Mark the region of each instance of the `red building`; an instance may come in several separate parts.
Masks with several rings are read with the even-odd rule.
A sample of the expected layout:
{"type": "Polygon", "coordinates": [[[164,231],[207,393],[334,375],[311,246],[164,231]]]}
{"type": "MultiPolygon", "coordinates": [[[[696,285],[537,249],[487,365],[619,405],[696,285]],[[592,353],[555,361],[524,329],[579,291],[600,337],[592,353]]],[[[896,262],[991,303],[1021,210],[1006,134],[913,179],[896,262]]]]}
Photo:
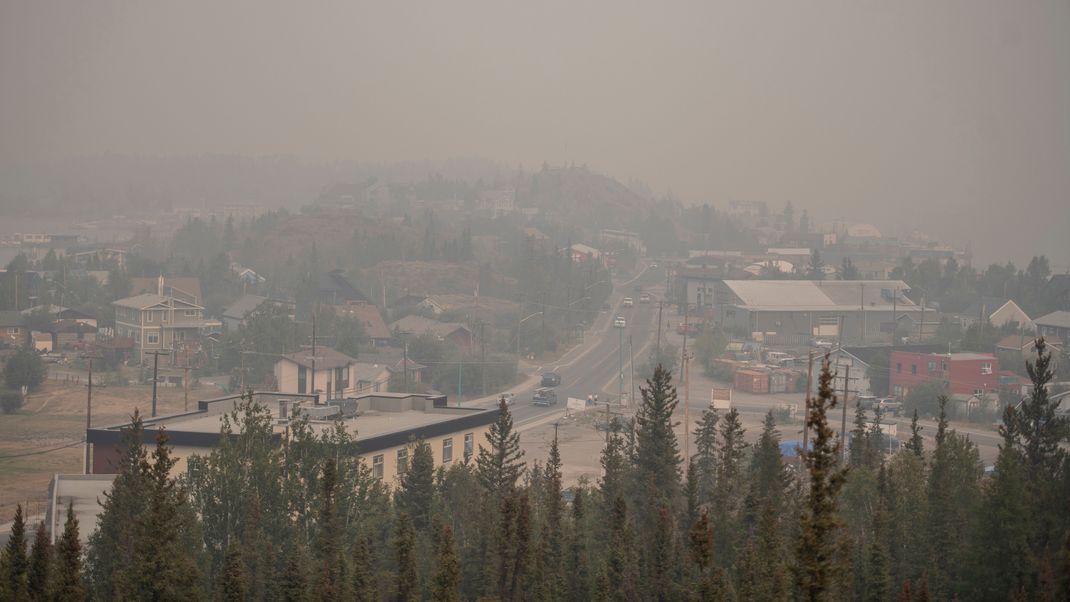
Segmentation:
{"type": "Polygon", "coordinates": [[[948,354],[893,351],[891,355],[889,387],[893,395],[900,396],[908,395],[910,389],[922,383],[937,381],[945,381],[951,394],[971,395],[997,392],[1000,387],[998,358],[991,354],[975,353],[954,353],[948,354]]]}

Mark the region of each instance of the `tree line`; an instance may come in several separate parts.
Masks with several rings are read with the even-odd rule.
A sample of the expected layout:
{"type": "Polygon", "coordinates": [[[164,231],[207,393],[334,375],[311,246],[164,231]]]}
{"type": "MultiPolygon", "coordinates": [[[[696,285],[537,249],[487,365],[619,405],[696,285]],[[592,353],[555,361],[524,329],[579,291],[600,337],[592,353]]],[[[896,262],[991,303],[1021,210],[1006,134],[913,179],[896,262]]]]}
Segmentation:
{"type": "Polygon", "coordinates": [[[773,413],[766,415],[757,443],[748,443],[738,411],[705,411],[693,426],[696,451],[684,467],[674,429],[677,395],[669,373],[659,367],[647,382],[631,431],[609,430],[601,454],[601,477],[564,489],[560,451],[555,437],[545,459],[525,459],[508,407],[502,404],[484,442],[470,455],[436,468],[429,443],[415,440],[396,487],[390,488],[357,456],[354,439],[340,423],[316,433],[305,416],[294,420],[286,437],[275,437],[270,411],[246,398],[223,422],[221,444],[206,456],[189,458],[187,469],[175,477],[175,458],[162,429],[147,447],[138,415],[126,433],[121,460],[84,558],[71,543],[45,554],[35,545],[27,557],[22,528],[2,554],[3,599],[186,600],[897,600],[1066,600],[1070,591],[1070,461],[1064,448],[1070,427],[1047,395],[1051,358],[1042,340],[1029,370],[1035,389],[1020,406],[1007,408],[1000,432],[1003,441],[992,475],[986,475],[975,444],[947,423],[944,398],[932,446],[926,444],[916,417],[906,447],[889,455],[877,423],[859,408],[845,447],[829,420],[839,405],[827,359],[806,422],[811,439],[796,463],[785,462],[773,413]]]}

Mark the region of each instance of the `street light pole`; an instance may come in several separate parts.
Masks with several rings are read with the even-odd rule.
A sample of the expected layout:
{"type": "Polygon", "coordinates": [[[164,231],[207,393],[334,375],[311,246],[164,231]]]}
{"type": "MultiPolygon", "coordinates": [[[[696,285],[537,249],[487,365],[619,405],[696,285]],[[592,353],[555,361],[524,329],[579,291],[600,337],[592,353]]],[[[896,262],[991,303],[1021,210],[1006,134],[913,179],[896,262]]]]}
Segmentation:
{"type": "Polygon", "coordinates": [[[623,385],[624,381],[623,366],[623,339],[624,329],[620,327],[619,359],[619,394],[618,401],[623,404],[623,385]]]}

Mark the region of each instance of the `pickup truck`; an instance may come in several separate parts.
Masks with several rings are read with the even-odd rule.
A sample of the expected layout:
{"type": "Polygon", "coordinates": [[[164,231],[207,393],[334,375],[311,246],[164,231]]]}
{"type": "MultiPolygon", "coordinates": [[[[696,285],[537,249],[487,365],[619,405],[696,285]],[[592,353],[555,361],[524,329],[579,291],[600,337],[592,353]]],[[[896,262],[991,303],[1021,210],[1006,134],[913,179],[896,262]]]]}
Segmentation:
{"type": "Polygon", "coordinates": [[[651,297],[649,293],[642,293],[639,297],[639,302],[642,303],[647,303],[651,302],[651,297]]]}
{"type": "Polygon", "coordinates": [[[630,297],[625,297],[622,303],[622,307],[626,308],[630,308],[633,307],[634,303],[633,299],[630,297]]]}
{"type": "Polygon", "coordinates": [[[557,404],[557,397],[556,392],[553,388],[545,387],[540,387],[535,390],[533,396],[533,404],[540,406],[548,406],[557,404]]]}

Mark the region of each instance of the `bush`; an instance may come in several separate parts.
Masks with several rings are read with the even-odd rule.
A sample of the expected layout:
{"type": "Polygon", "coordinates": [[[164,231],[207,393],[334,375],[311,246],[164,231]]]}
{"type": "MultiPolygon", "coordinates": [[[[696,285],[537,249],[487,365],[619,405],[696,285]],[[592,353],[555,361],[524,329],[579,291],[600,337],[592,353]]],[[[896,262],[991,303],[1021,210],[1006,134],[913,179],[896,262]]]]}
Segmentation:
{"type": "Polygon", "coordinates": [[[0,391],[0,410],[5,414],[12,414],[19,410],[23,404],[23,398],[20,392],[7,390],[9,391],[0,391]]]}
{"type": "Polygon", "coordinates": [[[7,388],[18,390],[25,386],[30,391],[37,389],[44,381],[46,374],[46,369],[43,360],[36,353],[25,350],[21,350],[9,358],[4,367],[4,375],[7,388]]]}

